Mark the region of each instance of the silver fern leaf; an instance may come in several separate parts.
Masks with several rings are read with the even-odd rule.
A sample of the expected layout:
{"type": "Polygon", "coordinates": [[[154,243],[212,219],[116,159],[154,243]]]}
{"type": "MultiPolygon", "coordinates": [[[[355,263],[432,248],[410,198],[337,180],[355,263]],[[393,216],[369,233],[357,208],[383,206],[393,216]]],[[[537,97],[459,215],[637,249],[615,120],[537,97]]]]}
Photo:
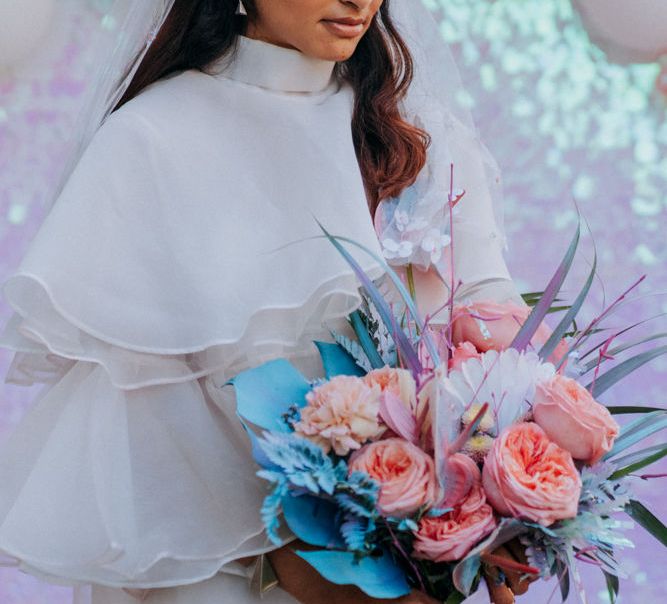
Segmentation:
{"type": "Polygon", "coordinates": [[[359,344],[355,341],[331,329],[331,334],[335,341],[340,346],[352,357],[357,365],[365,371],[368,372],[372,371],[372,366],[367,356],[359,344]]]}

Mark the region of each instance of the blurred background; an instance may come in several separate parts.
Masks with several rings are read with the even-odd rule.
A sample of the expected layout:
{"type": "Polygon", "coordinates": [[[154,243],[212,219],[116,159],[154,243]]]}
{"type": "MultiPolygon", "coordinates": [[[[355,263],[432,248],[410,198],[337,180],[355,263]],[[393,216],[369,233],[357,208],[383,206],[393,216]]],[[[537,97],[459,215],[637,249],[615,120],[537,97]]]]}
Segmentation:
{"type": "MultiPolygon", "coordinates": [[[[595,249],[599,260],[599,277],[584,311],[591,318],[643,274],[648,277],[614,316],[609,325],[621,327],[643,318],[655,317],[631,339],[667,331],[667,235],[667,2],[660,0],[404,0],[423,2],[432,10],[457,57],[468,94],[462,101],[471,107],[481,135],[504,169],[505,225],[509,241],[508,262],[521,291],[541,290],[557,265],[575,229],[578,208],[590,227],[565,293],[573,299],[588,273],[595,249]]],[[[63,166],[67,137],[76,119],[92,70],[96,41],[117,26],[108,13],[111,0],[0,0],[0,281],[18,264],[44,215],[49,190],[63,166]]],[[[667,601],[664,548],[637,526],[627,531],[636,548],[622,552],[627,578],[622,581],[620,603],[639,604],[667,601]]],[[[667,405],[667,357],[642,368],[603,403],[667,405]]],[[[0,570],[0,602],[4,604],[70,604],[71,589],[49,586],[10,568],[0,570]]],[[[3,385],[0,406],[0,441],[7,436],[30,405],[37,391],[3,385]]],[[[664,522],[667,518],[667,478],[638,482],[637,493],[664,522]]],[[[582,568],[590,603],[609,602],[601,574],[595,568],[582,568]]],[[[538,584],[521,602],[560,601],[554,584],[538,584]]],[[[8,351],[0,351],[0,371],[4,377],[10,358],[8,351]]],[[[10,313],[4,302],[0,303],[0,322],[5,323],[10,313]]],[[[667,472],[665,462],[655,472],[667,472]]]]}

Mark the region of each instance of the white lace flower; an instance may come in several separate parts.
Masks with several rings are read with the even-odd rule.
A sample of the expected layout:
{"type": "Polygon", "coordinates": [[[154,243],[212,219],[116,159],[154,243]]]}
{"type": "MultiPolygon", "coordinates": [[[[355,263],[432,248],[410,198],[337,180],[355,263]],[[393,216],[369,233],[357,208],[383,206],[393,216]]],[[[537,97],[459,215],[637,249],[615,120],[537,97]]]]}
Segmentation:
{"type": "Polygon", "coordinates": [[[386,259],[394,259],[398,258],[402,259],[409,258],[413,252],[413,244],[409,241],[402,241],[398,242],[390,238],[387,238],[382,241],[383,253],[386,259]]]}
{"type": "Polygon", "coordinates": [[[396,225],[396,229],[400,232],[404,231],[408,225],[410,221],[410,216],[408,212],[404,210],[399,210],[397,209],[394,214],[394,220],[396,225]]]}
{"type": "Polygon", "coordinates": [[[417,217],[413,217],[409,222],[406,228],[406,231],[411,232],[418,230],[421,230],[427,227],[429,223],[424,217],[419,216],[417,217]]]}
{"type": "Polygon", "coordinates": [[[463,414],[471,404],[483,404],[488,402],[496,419],[496,429],[500,430],[515,422],[527,413],[534,398],[536,385],[551,378],[556,373],[553,364],[542,362],[536,353],[532,352],[521,353],[514,349],[509,349],[501,352],[490,351],[482,355],[479,359],[473,358],[464,362],[459,370],[453,371],[443,381],[442,394],[463,414]]]}
{"type": "Polygon", "coordinates": [[[448,246],[451,242],[451,237],[447,234],[441,233],[438,229],[434,228],[429,230],[423,239],[421,245],[422,250],[429,254],[432,263],[437,263],[441,258],[444,248],[448,246]]]}

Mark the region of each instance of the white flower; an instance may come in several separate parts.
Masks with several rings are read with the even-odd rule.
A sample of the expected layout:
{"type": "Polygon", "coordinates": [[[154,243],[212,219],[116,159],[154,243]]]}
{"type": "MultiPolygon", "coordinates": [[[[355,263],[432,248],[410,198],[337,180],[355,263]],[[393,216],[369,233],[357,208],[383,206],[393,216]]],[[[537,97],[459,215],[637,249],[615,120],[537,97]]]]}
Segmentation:
{"type": "Polygon", "coordinates": [[[442,394],[463,414],[471,405],[488,403],[496,419],[496,429],[499,431],[522,418],[529,410],[534,397],[537,384],[547,380],[555,375],[555,367],[551,364],[542,362],[535,352],[521,353],[514,349],[509,349],[501,352],[490,351],[477,358],[469,359],[462,364],[459,370],[451,371],[443,381],[442,394]]]}
{"type": "Polygon", "coordinates": [[[396,225],[397,230],[400,232],[404,231],[408,225],[410,221],[410,217],[407,211],[401,210],[396,210],[394,214],[394,218],[396,225]]]}
{"type": "Polygon", "coordinates": [[[413,244],[409,241],[404,241],[398,242],[390,238],[387,238],[382,241],[383,253],[386,259],[391,259],[402,258],[402,259],[410,257],[413,252],[413,244]]]}
{"type": "Polygon", "coordinates": [[[429,223],[425,218],[421,217],[413,217],[406,229],[406,231],[413,232],[411,231],[421,230],[425,228],[429,223]]]}
{"type": "Polygon", "coordinates": [[[449,235],[441,233],[439,229],[433,228],[428,231],[421,244],[421,249],[430,254],[431,262],[436,264],[440,259],[442,255],[443,249],[451,243],[451,239],[449,235]]]}

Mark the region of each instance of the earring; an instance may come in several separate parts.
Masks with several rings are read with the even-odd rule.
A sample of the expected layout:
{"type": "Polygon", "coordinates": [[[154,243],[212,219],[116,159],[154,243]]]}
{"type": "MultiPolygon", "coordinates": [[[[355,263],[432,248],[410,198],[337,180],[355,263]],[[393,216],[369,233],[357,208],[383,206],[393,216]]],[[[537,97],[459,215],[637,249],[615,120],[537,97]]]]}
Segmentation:
{"type": "Polygon", "coordinates": [[[242,0],[239,0],[239,3],[236,12],[236,14],[247,15],[247,13],[243,4],[242,0]]]}

